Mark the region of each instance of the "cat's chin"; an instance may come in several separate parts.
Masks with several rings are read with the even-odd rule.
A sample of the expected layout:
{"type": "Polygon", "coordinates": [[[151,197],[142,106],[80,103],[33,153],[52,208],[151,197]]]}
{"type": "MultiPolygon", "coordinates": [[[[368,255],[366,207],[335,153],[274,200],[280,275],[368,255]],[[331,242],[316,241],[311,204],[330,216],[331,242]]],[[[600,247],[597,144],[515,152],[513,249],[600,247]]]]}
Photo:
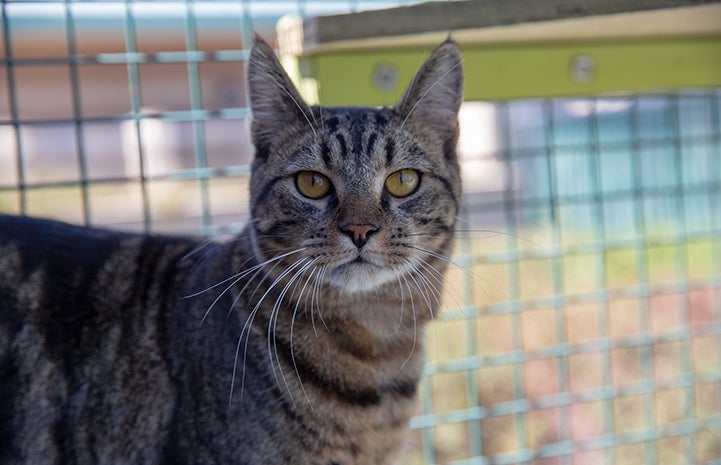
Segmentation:
{"type": "Polygon", "coordinates": [[[348,293],[362,293],[372,291],[385,284],[398,279],[396,272],[368,263],[347,263],[336,268],[326,276],[327,283],[348,293]]]}

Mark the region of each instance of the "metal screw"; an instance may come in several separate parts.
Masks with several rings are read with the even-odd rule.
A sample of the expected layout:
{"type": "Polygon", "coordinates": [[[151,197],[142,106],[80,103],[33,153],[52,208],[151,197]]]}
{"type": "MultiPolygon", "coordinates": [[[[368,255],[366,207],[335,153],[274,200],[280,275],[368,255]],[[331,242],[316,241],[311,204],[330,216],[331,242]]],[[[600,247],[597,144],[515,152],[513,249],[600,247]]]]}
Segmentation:
{"type": "Polygon", "coordinates": [[[574,81],[582,83],[587,83],[593,80],[595,73],[595,61],[591,56],[585,55],[577,55],[572,58],[570,69],[571,77],[574,81]]]}
{"type": "Polygon", "coordinates": [[[376,67],[373,73],[372,80],[373,85],[380,90],[386,92],[391,92],[395,90],[399,79],[399,73],[397,69],[394,65],[387,63],[379,63],[376,67]]]}

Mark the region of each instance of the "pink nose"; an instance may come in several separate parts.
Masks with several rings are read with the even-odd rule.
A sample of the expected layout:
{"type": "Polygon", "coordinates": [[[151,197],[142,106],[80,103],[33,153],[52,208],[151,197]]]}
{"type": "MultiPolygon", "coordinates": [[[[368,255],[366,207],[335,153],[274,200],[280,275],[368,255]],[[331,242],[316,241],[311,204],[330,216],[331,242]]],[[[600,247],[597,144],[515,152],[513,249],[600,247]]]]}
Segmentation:
{"type": "Polygon", "coordinates": [[[350,236],[355,244],[360,248],[366,243],[370,235],[378,231],[379,227],[369,223],[364,224],[346,223],[340,225],[340,230],[350,236]]]}

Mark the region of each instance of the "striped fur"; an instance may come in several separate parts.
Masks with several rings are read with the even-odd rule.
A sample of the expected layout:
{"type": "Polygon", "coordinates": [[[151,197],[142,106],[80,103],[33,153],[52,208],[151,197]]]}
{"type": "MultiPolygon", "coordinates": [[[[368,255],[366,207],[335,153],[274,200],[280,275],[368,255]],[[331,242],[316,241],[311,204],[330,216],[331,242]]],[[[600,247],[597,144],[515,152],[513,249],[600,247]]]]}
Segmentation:
{"type": "Polygon", "coordinates": [[[34,219],[0,216],[0,464],[260,464],[373,465],[397,463],[404,447],[423,360],[421,328],[436,313],[461,193],[455,147],[462,88],[461,57],[454,42],[442,43],[429,57],[396,108],[313,108],[304,103],[267,45],[256,38],[248,68],[256,156],[251,175],[251,221],[241,234],[226,242],[200,243],[191,239],[123,234],[34,219]],[[407,197],[394,197],[384,187],[385,179],[402,168],[420,172],[420,185],[407,197]],[[297,172],[322,173],[332,185],[327,195],[317,199],[305,197],[294,182],[297,172]],[[349,231],[358,225],[370,225],[361,233],[349,231]]]}

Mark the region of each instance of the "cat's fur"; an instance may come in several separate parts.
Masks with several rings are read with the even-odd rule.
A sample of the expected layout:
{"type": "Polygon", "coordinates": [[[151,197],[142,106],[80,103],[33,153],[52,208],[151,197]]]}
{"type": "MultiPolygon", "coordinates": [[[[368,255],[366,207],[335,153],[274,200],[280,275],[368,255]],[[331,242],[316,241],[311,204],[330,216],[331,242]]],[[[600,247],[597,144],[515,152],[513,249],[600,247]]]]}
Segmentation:
{"type": "Polygon", "coordinates": [[[404,444],[423,361],[421,329],[439,307],[438,299],[461,195],[455,148],[463,81],[459,48],[448,40],[433,51],[395,108],[332,109],[306,106],[267,45],[256,38],[249,60],[248,73],[256,154],[252,167],[250,197],[253,220],[231,241],[207,244],[185,239],[117,233],[28,218],[0,217],[0,464],[271,464],[374,465],[396,463],[404,444]],[[327,197],[315,200],[302,196],[293,181],[295,173],[309,170],[324,174],[334,183],[327,197]],[[384,179],[395,171],[408,168],[421,172],[420,188],[409,197],[395,198],[384,190],[384,179]],[[350,232],[347,225],[375,225],[376,231],[350,232]]]}

